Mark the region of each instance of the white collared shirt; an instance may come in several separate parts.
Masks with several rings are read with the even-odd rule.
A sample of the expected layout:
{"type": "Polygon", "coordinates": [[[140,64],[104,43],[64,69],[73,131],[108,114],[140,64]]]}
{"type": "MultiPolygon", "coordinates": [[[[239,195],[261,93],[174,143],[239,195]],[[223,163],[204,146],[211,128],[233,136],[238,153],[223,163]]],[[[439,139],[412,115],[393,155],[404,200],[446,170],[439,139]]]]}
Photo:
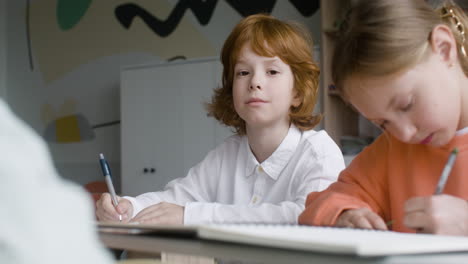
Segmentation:
{"type": "Polygon", "coordinates": [[[149,206],[163,201],[185,206],[184,217],[184,224],[247,222],[268,223],[297,223],[297,217],[304,210],[306,195],[313,191],[320,191],[326,188],[337,179],[339,172],[345,167],[343,157],[339,148],[325,131],[316,132],[312,130],[303,132],[292,125],[286,137],[270,157],[259,165],[249,146],[247,137],[235,135],[228,138],[214,150],[210,151],[203,161],[190,169],[186,177],[176,179],[168,183],[164,191],[146,193],[135,197],[123,197],[130,200],[134,208],[134,216],[143,209],[149,206]]]}

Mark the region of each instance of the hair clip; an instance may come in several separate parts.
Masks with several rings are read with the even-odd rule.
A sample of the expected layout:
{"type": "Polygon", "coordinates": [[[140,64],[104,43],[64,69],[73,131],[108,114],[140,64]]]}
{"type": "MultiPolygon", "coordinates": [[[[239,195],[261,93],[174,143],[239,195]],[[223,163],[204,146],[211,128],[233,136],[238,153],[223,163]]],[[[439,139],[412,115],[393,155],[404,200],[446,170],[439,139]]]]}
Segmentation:
{"type": "Polygon", "coordinates": [[[465,33],[464,26],[458,18],[452,8],[448,8],[444,7],[442,9],[442,13],[441,18],[445,18],[448,17],[452,18],[452,19],[455,24],[455,26],[459,33],[460,34],[462,43],[461,42],[460,48],[461,52],[465,58],[467,55],[464,47],[465,41],[465,33]]]}

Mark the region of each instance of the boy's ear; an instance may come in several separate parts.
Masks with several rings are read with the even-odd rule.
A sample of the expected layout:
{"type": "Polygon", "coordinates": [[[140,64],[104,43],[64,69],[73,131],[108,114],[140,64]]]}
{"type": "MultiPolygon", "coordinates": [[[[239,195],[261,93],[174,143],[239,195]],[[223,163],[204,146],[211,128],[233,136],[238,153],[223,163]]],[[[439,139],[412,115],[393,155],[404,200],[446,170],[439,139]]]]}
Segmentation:
{"type": "Polygon", "coordinates": [[[301,102],[302,104],[302,100],[301,97],[297,94],[299,93],[295,92],[294,95],[292,102],[292,104],[290,104],[294,107],[296,107],[300,106],[301,102]]]}
{"type": "Polygon", "coordinates": [[[440,58],[449,65],[453,65],[457,61],[457,57],[458,53],[456,40],[451,30],[448,26],[444,25],[438,25],[431,31],[430,41],[433,52],[439,55],[440,58]]]}

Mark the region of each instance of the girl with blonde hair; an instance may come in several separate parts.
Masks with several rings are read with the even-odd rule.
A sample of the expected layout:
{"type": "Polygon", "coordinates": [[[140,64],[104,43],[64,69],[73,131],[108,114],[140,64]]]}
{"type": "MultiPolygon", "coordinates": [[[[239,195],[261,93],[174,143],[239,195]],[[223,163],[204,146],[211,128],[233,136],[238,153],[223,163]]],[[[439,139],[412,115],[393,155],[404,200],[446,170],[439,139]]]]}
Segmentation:
{"type": "Polygon", "coordinates": [[[333,78],[343,97],[364,116],[382,128],[384,132],[378,139],[355,158],[348,168],[341,173],[338,181],[322,192],[313,192],[308,196],[306,210],[301,214],[299,222],[304,224],[362,228],[415,232],[456,235],[468,235],[468,143],[468,98],[467,19],[463,11],[451,1],[446,1],[439,7],[434,9],[422,0],[374,0],[370,1],[360,1],[352,8],[340,34],[333,58],[333,78]],[[451,152],[457,151],[458,155],[441,194],[435,191],[444,168],[451,152]]]}

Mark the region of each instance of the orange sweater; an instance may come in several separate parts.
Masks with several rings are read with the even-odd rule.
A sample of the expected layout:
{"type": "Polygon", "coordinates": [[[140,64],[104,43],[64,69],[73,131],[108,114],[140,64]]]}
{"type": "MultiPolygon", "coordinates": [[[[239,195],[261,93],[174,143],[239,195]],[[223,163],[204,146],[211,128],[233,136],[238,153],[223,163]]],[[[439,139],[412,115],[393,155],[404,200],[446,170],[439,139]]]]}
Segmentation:
{"type": "Polygon", "coordinates": [[[306,209],[299,217],[299,224],[333,226],[341,212],[347,209],[367,207],[377,213],[386,221],[393,220],[392,230],[403,232],[414,232],[403,225],[404,207],[405,201],[412,197],[421,196],[429,196],[433,194],[442,171],[453,148],[457,147],[459,151],[457,158],[444,189],[443,193],[459,197],[468,200],[468,134],[459,135],[453,138],[447,145],[437,148],[426,145],[412,145],[403,143],[385,133],[368,147],[364,149],[340,175],[338,180],[322,192],[314,192],[309,194],[306,203],[306,209]]]}

